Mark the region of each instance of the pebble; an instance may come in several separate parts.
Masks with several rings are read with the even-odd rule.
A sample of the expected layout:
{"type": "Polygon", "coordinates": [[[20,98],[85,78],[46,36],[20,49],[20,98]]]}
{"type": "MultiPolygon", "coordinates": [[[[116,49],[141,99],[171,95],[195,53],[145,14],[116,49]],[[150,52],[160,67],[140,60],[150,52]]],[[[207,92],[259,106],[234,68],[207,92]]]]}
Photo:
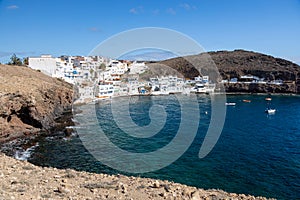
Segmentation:
{"type": "Polygon", "coordinates": [[[170,192],[171,190],[170,186],[167,184],[166,185],[165,183],[164,188],[166,192],[170,192]]]}
{"type": "Polygon", "coordinates": [[[201,200],[201,198],[199,192],[200,191],[197,191],[193,193],[192,196],[191,200],[201,200]]]}
{"type": "Polygon", "coordinates": [[[153,188],[159,188],[160,186],[160,184],[158,180],[156,180],[153,185],[153,188]]]}

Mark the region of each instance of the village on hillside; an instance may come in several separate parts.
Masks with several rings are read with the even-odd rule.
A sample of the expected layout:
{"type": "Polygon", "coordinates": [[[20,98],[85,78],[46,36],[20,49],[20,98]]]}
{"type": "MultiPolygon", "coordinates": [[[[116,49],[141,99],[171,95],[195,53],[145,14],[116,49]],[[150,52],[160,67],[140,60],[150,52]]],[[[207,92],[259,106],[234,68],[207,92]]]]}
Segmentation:
{"type": "MultiPolygon", "coordinates": [[[[140,80],[139,76],[147,71],[148,67],[145,62],[120,60],[110,59],[98,56],[69,56],[53,57],[50,55],[43,55],[39,57],[28,57],[28,66],[33,69],[38,70],[52,77],[56,77],[74,85],[77,92],[77,95],[75,103],[86,103],[106,99],[110,99],[119,96],[144,95],[166,95],[178,93],[186,94],[195,93],[201,93],[205,94],[214,93],[216,90],[216,84],[206,75],[196,77],[192,80],[172,75],[168,76],[152,77],[147,80],[140,80]]],[[[232,83],[234,84],[240,82],[244,83],[267,84],[274,84],[278,85],[283,84],[283,80],[277,80],[270,82],[265,81],[264,78],[260,78],[252,75],[247,75],[239,77],[234,77],[229,80],[222,80],[221,83],[232,83]]]]}

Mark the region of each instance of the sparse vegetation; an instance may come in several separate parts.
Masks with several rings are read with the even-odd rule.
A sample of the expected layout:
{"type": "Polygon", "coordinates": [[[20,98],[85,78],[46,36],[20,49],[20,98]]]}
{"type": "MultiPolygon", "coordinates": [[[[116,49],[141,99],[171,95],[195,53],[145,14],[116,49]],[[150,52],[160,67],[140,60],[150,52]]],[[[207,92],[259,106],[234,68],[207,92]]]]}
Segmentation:
{"type": "Polygon", "coordinates": [[[25,57],[24,59],[23,57],[23,64],[24,66],[28,66],[29,64],[29,57],[25,57]]]}
{"type": "Polygon", "coordinates": [[[23,64],[23,63],[20,58],[17,57],[16,54],[13,54],[10,59],[10,62],[6,63],[9,65],[13,65],[22,66],[23,64]]]}
{"type": "Polygon", "coordinates": [[[106,65],[104,63],[100,63],[102,64],[99,66],[99,69],[104,70],[106,69],[106,65]]]}

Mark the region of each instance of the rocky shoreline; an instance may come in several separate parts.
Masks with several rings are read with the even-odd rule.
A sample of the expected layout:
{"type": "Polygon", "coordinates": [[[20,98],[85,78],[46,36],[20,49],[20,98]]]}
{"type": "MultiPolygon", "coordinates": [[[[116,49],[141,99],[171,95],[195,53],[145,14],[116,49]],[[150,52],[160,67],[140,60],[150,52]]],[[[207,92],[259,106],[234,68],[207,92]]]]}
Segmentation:
{"type": "Polygon", "coordinates": [[[0,188],[0,199],[115,199],[195,199],[267,199],[263,197],[257,197],[241,194],[228,193],[221,190],[205,190],[166,181],[155,180],[147,178],[131,177],[119,175],[96,174],[66,169],[61,170],[54,168],[38,167],[26,161],[17,160],[6,155],[14,156],[13,148],[22,146],[25,149],[33,146],[36,137],[43,137],[56,132],[60,132],[60,134],[69,135],[71,131],[64,127],[71,125],[70,116],[72,101],[73,90],[72,86],[60,80],[49,77],[37,71],[25,67],[0,65],[0,143],[2,147],[10,142],[12,146],[8,146],[5,153],[0,153],[1,164],[0,165],[0,175],[1,179],[0,188]]]}
{"type": "MultiPolygon", "coordinates": [[[[21,161],[0,153],[1,164],[0,169],[1,184],[0,185],[0,199],[80,199],[130,199],[145,200],[162,199],[177,200],[185,199],[198,200],[202,199],[209,200],[223,199],[256,200],[264,200],[269,199],[264,197],[257,197],[250,195],[231,193],[216,189],[212,189],[206,190],[172,182],[163,180],[156,180],[148,178],[144,178],[120,175],[97,174],[82,171],[78,171],[71,169],[59,169],[51,167],[42,167],[34,165],[26,161],[21,161]]],[[[29,147],[34,144],[35,136],[31,137],[27,137],[16,140],[10,142],[16,141],[15,146],[22,145],[29,147]]],[[[63,124],[55,130],[60,130],[60,134],[65,135],[61,133],[63,124]]]]}
{"type": "Polygon", "coordinates": [[[147,178],[131,177],[119,175],[96,174],[85,172],[81,172],[69,169],[61,169],[42,167],[36,166],[26,161],[20,161],[12,158],[0,153],[1,164],[0,167],[0,175],[1,179],[0,188],[0,199],[71,199],[75,200],[88,199],[138,199],[142,200],[153,199],[191,199],[195,200],[206,199],[238,199],[265,200],[265,197],[256,197],[249,195],[230,193],[215,189],[209,190],[205,190],[167,181],[155,180],[147,178]]]}
{"type": "Polygon", "coordinates": [[[51,127],[49,130],[45,131],[41,130],[41,131],[31,135],[24,135],[20,137],[6,141],[4,141],[0,142],[0,152],[1,152],[8,156],[13,157],[18,157],[17,153],[23,153],[27,151],[37,145],[39,140],[42,138],[49,137],[53,137],[66,138],[71,137],[75,134],[74,129],[71,127],[74,126],[74,122],[72,120],[73,115],[69,112],[65,112],[67,113],[62,114],[62,116],[55,120],[55,126],[51,127]]]}
{"type": "Polygon", "coordinates": [[[285,83],[281,85],[260,84],[254,83],[250,84],[246,83],[224,83],[224,87],[225,87],[227,93],[251,93],[249,94],[253,93],[276,94],[299,94],[297,87],[295,83],[285,83]]]}

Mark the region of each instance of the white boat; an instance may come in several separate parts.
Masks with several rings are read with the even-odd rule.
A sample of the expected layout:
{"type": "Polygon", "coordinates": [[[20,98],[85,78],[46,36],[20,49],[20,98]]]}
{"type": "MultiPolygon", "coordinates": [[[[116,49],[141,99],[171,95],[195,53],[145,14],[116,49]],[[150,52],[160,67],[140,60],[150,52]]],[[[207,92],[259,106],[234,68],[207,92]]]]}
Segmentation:
{"type": "Polygon", "coordinates": [[[274,114],[276,111],[276,109],[271,109],[269,108],[264,111],[269,114],[274,114]]]}
{"type": "Polygon", "coordinates": [[[269,97],[268,97],[264,99],[267,101],[271,101],[273,99],[269,97]]]}
{"type": "Polygon", "coordinates": [[[204,84],[200,83],[197,83],[193,89],[191,91],[199,94],[202,93],[206,93],[206,89],[204,84]]]}
{"type": "Polygon", "coordinates": [[[226,103],[225,104],[225,105],[230,106],[235,106],[237,104],[234,102],[228,102],[226,103]]]}

